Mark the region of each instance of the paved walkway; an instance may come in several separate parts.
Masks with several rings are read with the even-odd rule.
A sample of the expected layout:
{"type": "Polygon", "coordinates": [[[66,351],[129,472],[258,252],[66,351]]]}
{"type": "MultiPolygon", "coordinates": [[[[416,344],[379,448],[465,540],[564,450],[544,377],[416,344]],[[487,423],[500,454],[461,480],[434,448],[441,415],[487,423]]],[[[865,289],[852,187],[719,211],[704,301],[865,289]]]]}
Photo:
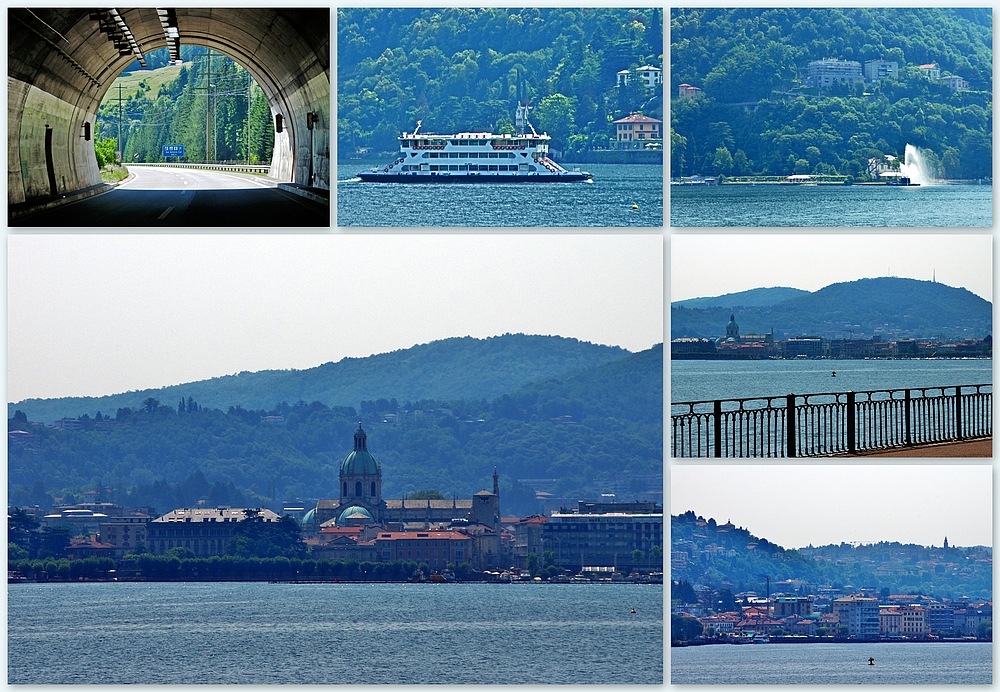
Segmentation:
{"type": "Polygon", "coordinates": [[[967,441],[931,444],[862,453],[853,455],[843,454],[835,456],[842,457],[874,457],[883,458],[887,457],[906,458],[992,458],[992,437],[967,441]]]}

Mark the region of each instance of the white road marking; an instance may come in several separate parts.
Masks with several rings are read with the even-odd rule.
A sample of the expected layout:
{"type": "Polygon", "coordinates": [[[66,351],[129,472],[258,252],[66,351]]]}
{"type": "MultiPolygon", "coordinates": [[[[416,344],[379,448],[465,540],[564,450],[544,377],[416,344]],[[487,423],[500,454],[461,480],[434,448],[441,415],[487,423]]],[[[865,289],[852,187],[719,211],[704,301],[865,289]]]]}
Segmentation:
{"type": "Polygon", "coordinates": [[[158,220],[161,220],[165,218],[174,208],[175,207],[168,207],[158,218],[158,220]]]}

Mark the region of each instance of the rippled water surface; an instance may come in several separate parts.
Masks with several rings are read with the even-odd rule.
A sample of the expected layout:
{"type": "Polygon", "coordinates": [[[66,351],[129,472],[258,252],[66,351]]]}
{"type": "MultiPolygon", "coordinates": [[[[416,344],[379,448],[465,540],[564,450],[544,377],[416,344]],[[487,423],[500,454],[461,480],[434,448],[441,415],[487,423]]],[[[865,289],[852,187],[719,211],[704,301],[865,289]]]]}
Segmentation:
{"type": "Polygon", "coordinates": [[[396,683],[531,684],[659,684],[663,682],[663,590],[661,585],[603,584],[446,584],[73,583],[12,585],[8,591],[8,682],[14,684],[88,683],[131,684],[237,683],[242,684],[396,683]]]}
{"type": "Polygon", "coordinates": [[[904,685],[927,684],[968,684],[987,685],[992,683],[992,644],[972,642],[964,643],[783,644],[753,645],[718,645],[672,648],[670,658],[671,682],[675,684],[882,684],[904,685]],[[868,665],[869,656],[875,659],[875,665],[868,665]]]}
{"type": "Polygon", "coordinates": [[[962,360],[958,359],[914,360],[783,360],[733,361],[673,360],[670,364],[671,401],[678,402],[757,397],[778,397],[793,393],[797,394],[954,386],[992,383],[992,360],[982,359],[962,360]]]}
{"type": "Polygon", "coordinates": [[[870,186],[726,185],[716,186],[694,185],[670,185],[670,221],[672,226],[736,226],[759,227],[787,226],[916,227],[992,227],[992,185],[940,185],[920,187],[870,186]]]}
{"type": "Polygon", "coordinates": [[[337,206],[337,225],[365,227],[414,227],[659,227],[663,225],[663,169],[662,165],[566,164],[568,170],[578,167],[593,174],[593,183],[489,183],[425,184],[365,183],[356,178],[357,173],[387,162],[383,160],[361,161],[338,161],[337,206]]]}

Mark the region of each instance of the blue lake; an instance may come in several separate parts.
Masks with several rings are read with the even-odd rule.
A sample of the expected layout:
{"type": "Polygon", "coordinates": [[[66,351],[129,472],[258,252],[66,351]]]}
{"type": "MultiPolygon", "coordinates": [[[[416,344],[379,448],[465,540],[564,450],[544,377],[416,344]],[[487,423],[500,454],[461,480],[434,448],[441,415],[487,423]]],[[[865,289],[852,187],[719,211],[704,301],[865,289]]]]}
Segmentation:
{"type": "Polygon", "coordinates": [[[603,584],[293,584],[247,583],[73,583],[12,585],[8,589],[8,684],[327,684],[504,684],[663,684],[663,585],[603,584]]]}
{"type": "Polygon", "coordinates": [[[365,183],[356,178],[357,173],[388,162],[384,160],[352,160],[338,162],[336,217],[338,226],[355,227],[663,227],[663,165],[567,164],[569,170],[578,167],[593,174],[593,183],[413,184],[385,183],[365,183]]]}
{"type": "Polygon", "coordinates": [[[694,185],[670,185],[670,226],[723,227],[739,226],[746,227],[992,227],[992,185],[982,185],[939,185],[919,187],[875,186],[724,185],[718,186],[694,185]]]}
{"type": "Polygon", "coordinates": [[[992,383],[992,360],[986,359],[914,359],[910,360],[752,360],[735,361],[671,360],[670,365],[671,401],[681,402],[798,394],[953,386],[992,383]]]}
{"type": "Polygon", "coordinates": [[[904,685],[927,684],[965,684],[988,685],[992,683],[992,643],[880,643],[860,644],[806,644],[718,645],[672,648],[670,655],[671,683],[676,684],[881,684],[904,685]],[[875,659],[875,665],[867,665],[870,656],[875,659]]]}

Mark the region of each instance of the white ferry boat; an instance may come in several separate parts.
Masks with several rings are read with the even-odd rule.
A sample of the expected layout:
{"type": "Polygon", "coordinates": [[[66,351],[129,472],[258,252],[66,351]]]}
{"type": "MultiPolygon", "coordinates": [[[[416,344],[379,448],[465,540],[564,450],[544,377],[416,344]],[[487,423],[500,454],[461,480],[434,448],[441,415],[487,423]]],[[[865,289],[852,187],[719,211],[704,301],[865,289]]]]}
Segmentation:
{"type": "Polygon", "coordinates": [[[420,121],[412,134],[404,133],[400,136],[400,156],[387,166],[359,173],[357,177],[366,182],[431,183],[562,182],[589,181],[592,177],[589,172],[568,171],[550,158],[548,154],[551,137],[546,134],[537,134],[532,127],[530,134],[496,134],[485,132],[466,132],[455,134],[419,133],[420,121]]]}

